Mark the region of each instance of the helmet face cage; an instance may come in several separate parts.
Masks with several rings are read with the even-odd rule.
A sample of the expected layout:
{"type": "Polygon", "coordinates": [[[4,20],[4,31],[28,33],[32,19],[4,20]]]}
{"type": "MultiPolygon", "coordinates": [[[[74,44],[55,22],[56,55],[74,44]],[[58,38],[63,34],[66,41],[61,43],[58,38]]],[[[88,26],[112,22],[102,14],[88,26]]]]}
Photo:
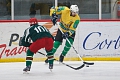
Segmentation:
{"type": "Polygon", "coordinates": [[[71,11],[77,13],[79,12],[79,9],[77,5],[71,5],[70,8],[71,11]]]}
{"type": "Polygon", "coordinates": [[[38,24],[38,22],[36,18],[32,18],[29,20],[30,26],[37,24],[38,24]]]}

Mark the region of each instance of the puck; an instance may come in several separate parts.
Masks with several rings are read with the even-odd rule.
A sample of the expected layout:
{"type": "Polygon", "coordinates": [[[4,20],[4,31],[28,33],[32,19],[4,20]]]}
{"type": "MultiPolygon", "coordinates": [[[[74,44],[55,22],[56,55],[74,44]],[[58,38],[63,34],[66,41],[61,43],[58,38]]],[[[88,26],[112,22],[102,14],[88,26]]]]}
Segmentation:
{"type": "Polygon", "coordinates": [[[89,65],[86,65],[86,67],[89,67],[89,65]]]}

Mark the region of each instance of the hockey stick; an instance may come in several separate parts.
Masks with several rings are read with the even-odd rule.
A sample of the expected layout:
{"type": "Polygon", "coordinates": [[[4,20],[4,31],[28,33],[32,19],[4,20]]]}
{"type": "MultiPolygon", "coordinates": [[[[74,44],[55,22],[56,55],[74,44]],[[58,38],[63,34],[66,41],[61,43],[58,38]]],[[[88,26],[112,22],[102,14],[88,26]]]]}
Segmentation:
{"type": "MultiPolygon", "coordinates": [[[[90,65],[94,65],[94,63],[89,63],[84,61],[75,48],[70,42],[67,37],[66,39],[68,42],[72,47],[81,60],[84,64],[90,65]]],[[[62,34],[64,34],[60,28],[58,29],[60,30],[62,34]]]]}
{"type": "MultiPolygon", "coordinates": [[[[54,59],[55,60],[63,64],[64,65],[69,67],[75,70],[78,70],[84,67],[86,65],[84,64],[83,64],[80,66],[76,68],[69,65],[65,63],[58,61],[60,60],[54,59]]],[[[41,52],[37,52],[45,56],[47,56],[47,55],[41,52]]]]}

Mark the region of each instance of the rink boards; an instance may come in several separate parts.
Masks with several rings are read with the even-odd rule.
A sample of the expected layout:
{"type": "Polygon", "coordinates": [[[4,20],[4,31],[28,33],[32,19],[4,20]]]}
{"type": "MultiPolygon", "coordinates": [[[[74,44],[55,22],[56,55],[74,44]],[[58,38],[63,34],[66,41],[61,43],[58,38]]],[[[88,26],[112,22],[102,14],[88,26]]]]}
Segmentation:
{"type": "MultiPolygon", "coordinates": [[[[79,54],[84,60],[97,61],[120,61],[120,21],[114,20],[101,20],[99,21],[96,20],[92,21],[82,21],[80,22],[76,31],[77,35],[76,33],[75,41],[73,45],[79,54]]],[[[21,62],[25,61],[27,47],[20,46],[19,42],[23,35],[24,30],[29,27],[29,24],[27,20],[22,21],[22,20],[20,21],[0,21],[0,58],[0,62],[21,62]]],[[[55,36],[56,32],[55,32],[58,26],[53,26],[51,22],[47,21],[39,21],[39,24],[44,26],[51,30],[53,35],[55,36]]],[[[80,60],[77,55],[73,48],[72,47],[66,56],[65,59],[66,60],[68,61],[80,60]]],[[[46,59],[46,57],[38,53],[37,52],[34,56],[34,61],[42,61],[46,59]]],[[[55,54],[55,58],[59,59],[58,58],[62,51],[64,46],[65,40],[63,40],[63,45],[61,45],[55,54]]],[[[46,54],[46,53],[44,50],[44,49],[39,50],[39,51],[46,54]]]]}

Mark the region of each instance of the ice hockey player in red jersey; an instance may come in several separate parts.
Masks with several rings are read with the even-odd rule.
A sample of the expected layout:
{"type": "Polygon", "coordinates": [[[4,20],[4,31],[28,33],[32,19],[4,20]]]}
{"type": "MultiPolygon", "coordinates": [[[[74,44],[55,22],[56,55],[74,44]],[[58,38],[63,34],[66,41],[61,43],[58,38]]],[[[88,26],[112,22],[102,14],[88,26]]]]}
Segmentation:
{"type": "Polygon", "coordinates": [[[41,49],[41,48],[45,48],[45,51],[46,49],[49,65],[49,69],[53,69],[53,65],[54,57],[52,51],[54,38],[53,37],[50,33],[48,29],[47,29],[43,26],[38,24],[38,22],[36,18],[31,18],[29,21],[30,25],[31,26],[27,28],[24,32],[24,36],[22,38],[21,42],[22,46],[28,47],[28,49],[26,53],[26,67],[22,70],[26,72],[29,71],[30,71],[33,59],[34,54],[38,52],[37,51],[41,49]],[[29,39],[33,40],[32,41],[32,43],[29,42],[29,39]]]}

